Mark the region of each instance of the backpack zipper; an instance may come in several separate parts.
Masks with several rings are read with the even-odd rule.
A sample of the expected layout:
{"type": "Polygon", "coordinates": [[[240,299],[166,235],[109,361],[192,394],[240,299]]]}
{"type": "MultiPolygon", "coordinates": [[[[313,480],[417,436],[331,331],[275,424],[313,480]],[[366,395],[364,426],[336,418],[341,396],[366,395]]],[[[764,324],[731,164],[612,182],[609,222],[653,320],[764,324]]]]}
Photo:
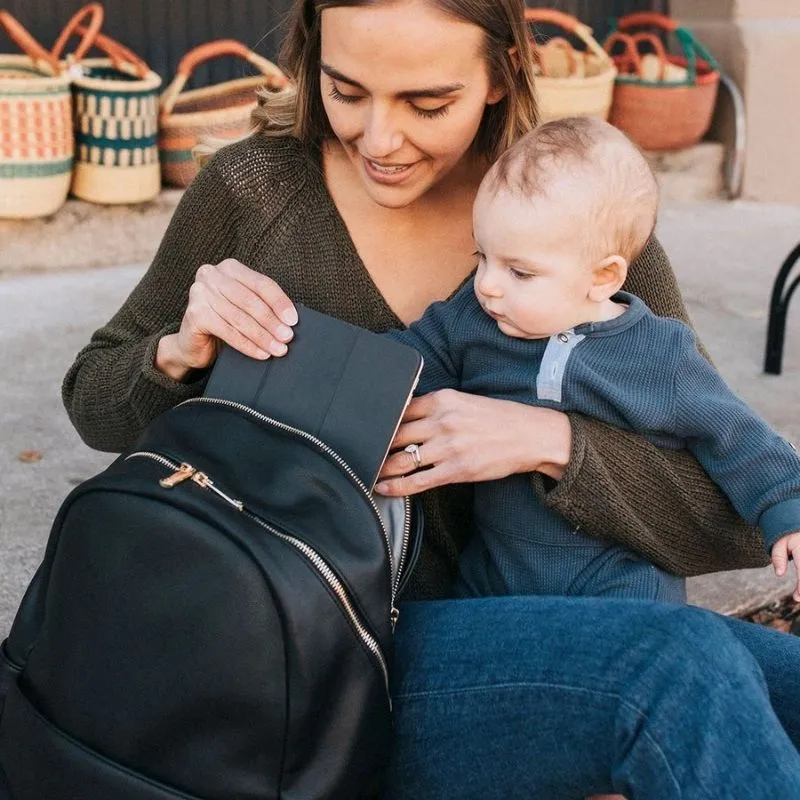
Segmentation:
{"type": "MultiPolygon", "coordinates": [[[[192,481],[202,488],[211,490],[222,499],[275,536],[288,543],[301,553],[313,566],[337,598],[358,637],[376,660],[383,676],[389,702],[391,708],[391,700],[387,662],[379,644],[358,616],[346,588],[330,566],[316,550],[298,538],[274,528],[244,506],[244,503],[231,497],[216,487],[213,481],[204,473],[185,462],[179,464],[157,453],[149,451],[137,451],[126,456],[125,461],[135,458],[146,458],[154,461],[171,470],[172,474],[160,480],[159,484],[164,488],[172,488],[188,480],[192,481]]],[[[392,603],[391,616],[392,630],[397,618],[397,612],[392,603]]]]}
{"type": "MultiPolygon", "coordinates": [[[[368,501],[374,512],[383,535],[390,565],[390,573],[394,573],[394,562],[389,536],[377,506],[365,484],[342,457],[325,443],[310,433],[281,422],[258,412],[246,405],[233,401],[218,398],[204,397],[188,398],[178,405],[184,405],[196,403],[204,403],[235,408],[273,426],[298,436],[310,442],[333,459],[348,476],[368,501]]],[[[392,581],[391,590],[392,615],[395,620],[399,614],[396,605],[396,591],[400,581],[401,567],[408,549],[411,525],[410,500],[405,496],[403,543],[401,551],[401,563],[396,570],[397,578],[392,581]]]]}

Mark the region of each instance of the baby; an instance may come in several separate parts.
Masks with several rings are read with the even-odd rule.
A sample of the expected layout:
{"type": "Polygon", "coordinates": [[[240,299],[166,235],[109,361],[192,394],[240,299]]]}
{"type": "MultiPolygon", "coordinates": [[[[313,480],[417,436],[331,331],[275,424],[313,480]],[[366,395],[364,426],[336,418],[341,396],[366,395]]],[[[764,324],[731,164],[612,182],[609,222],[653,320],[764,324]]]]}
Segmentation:
{"type": "MultiPolygon", "coordinates": [[[[790,556],[800,561],[800,459],[793,448],[735,396],[699,351],[692,331],[679,321],[655,316],[637,297],[621,291],[628,269],[653,234],[659,195],[655,178],[638,149],[618,130],[597,119],[577,118],[547,123],[526,136],[503,155],[484,178],[475,201],[473,219],[478,261],[476,274],[449,302],[433,304],[410,329],[389,334],[421,351],[425,363],[417,394],[446,388],[586,414],[621,429],[637,432],[661,447],[688,448],[745,519],[760,527],[779,575],[790,556]]],[[[461,557],[455,593],[464,597],[506,594],[593,595],[685,601],[685,582],[627,549],[583,534],[537,501],[527,475],[521,474],[475,485],[476,532],[461,557]]]]}

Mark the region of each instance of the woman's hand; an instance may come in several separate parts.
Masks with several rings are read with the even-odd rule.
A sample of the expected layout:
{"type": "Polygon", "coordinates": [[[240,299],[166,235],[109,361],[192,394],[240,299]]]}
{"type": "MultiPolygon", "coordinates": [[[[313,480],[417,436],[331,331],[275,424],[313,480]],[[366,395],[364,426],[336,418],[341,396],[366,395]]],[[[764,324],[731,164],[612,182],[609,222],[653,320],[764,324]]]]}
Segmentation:
{"type": "Polygon", "coordinates": [[[394,451],[385,461],[376,490],[381,494],[399,496],[421,492],[437,486],[454,483],[494,480],[516,473],[538,471],[559,481],[569,460],[572,444],[570,423],[565,413],[510,401],[487,398],[448,389],[427,394],[411,401],[392,445],[394,451]],[[413,444],[417,445],[418,464],[413,454],[402,449],[413,444]]]}
{"type": "Polygon", "coordinates": [[[291,301],[273,280],[250,269],[234,259],[227,259],[216,265],[205,264],[198,269],[189,293],[189,301],[178,333],[162,337],[159,343],[155,361],[157,369],[175,380],[183,380],[192,370],[208,368],[215,360],[220,340],[244,354],[259,359],[285,355],[293,333],[291,328],[299,319],[291,301]]]}

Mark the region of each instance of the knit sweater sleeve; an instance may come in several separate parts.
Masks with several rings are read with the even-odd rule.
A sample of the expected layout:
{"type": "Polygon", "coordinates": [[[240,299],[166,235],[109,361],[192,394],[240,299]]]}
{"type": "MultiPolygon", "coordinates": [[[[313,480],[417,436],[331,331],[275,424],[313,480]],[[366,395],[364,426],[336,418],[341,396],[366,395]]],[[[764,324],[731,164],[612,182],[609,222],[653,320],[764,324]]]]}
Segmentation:
{"type": "Polygon", "coordinates": [[[81,350],[63,382],[62,397],[70,419],[84,441],[95,449],[118,452],[129,447],[153,418],[185,399],[202,393],[204,376],[186,383],[174,381],[156,369],[154,363],[158,342],[163,336],[177,331],[188,301],[188,294],[198,267],[205,263],[217,263],[232,255],[233,232],[237,214],[237,205],[232,192],[225,189],[224,172],[216,167],[216,156],[200,172],[182,198],[151,266],[124,304],[106,325],[94,333],[89,343],[81,350]]]}
{"type": "MultiPolygon", "coordinates": [[[[688,576],[721,570],[761,566],[768,563],[759,532],[740,518],[723,492],[718,488],[689,451],[657,448],[640,435],[615,429],[593,418],[571,412],[572,452],[563,478],[554,484],[538,474],[533,475],[534,490],[544,504],[587,533],[616,541],[642,554],[672,573],[688,576]]],[[[653,238],[631,269],[624,289],[640,297],[657,315],[676,318],[690,325],[671,265],[657,240],[653,238]]]]}
{"type": "Polygon", "coordinates": [[[708,473],[725,492],[738,512],[751,524],[759,524],[768,551],[781,536],[800,530],[800,458],[792,446],[733,393],[721,377],[696,349],[691,331],[682,330],[681,357],[674,375],[676,430],[708,473]]]}

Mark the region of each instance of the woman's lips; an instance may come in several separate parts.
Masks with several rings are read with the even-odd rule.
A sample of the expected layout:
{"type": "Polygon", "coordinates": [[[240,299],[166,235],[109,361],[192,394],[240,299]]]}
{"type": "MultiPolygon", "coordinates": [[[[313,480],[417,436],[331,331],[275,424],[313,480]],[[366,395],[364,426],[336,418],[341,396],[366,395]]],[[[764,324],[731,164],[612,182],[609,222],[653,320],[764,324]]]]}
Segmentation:
{"type": "Polygon", "coordinates": [[[410,164],[381,164],[365,157],[362,154],[361,158],[366,172],[373,181],[386,185],[392,185],[400,183],[406,180],[412,172],[416,166],[417,162],[410,164]]]}

